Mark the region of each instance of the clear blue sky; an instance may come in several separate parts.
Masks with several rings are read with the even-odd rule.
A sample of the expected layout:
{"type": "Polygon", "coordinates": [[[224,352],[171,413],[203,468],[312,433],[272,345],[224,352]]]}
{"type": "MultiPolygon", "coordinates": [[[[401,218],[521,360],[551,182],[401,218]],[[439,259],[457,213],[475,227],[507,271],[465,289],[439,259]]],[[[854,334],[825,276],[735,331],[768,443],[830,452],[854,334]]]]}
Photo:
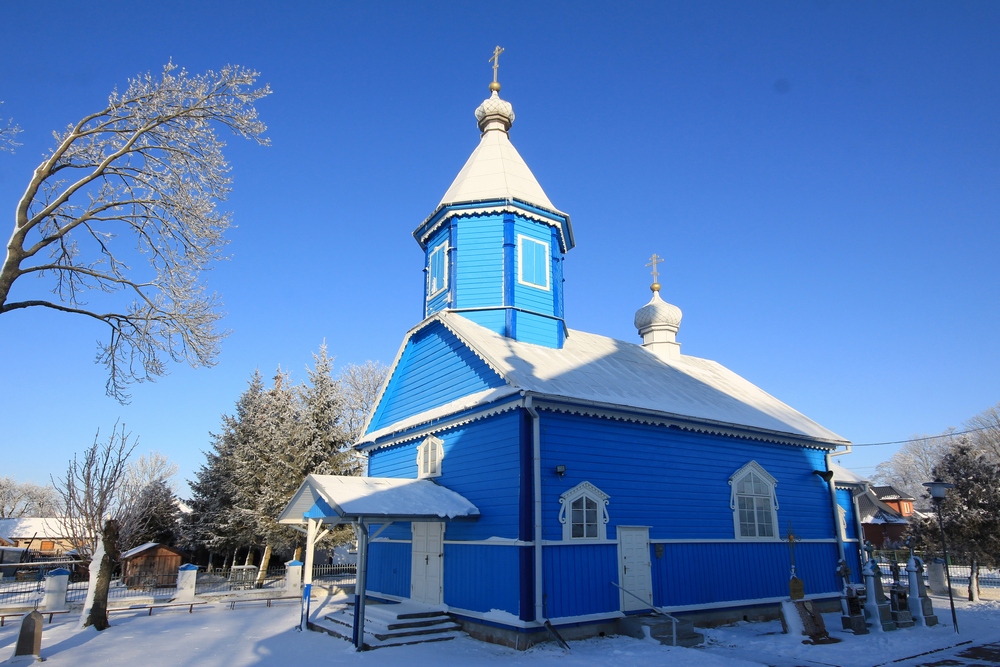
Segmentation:
{"type": "MultiPolygon", "coordinates": [[[[0,474],[43,482],[119,418],[141,438],[140,451],[162,450],[190,477],[255,367],[269,377],[279,364],[299,378],[324,338],[339,362],[392,361],[404,333],[421,318],[422,254],[409,233],[430,213],[479,140],[472,111],[488,94],[491,50],[500,43],[502,93],[518,114],[510,136],[555,205],[572,216],[578,245],[566,258],[566,313],[569,326],[634,342],[633,313],[649,299],[646,260],[654,251],[665,257],[662,296],[685,311],[679,338],[686,353],[719,361],[834,431],[860,444],[939,432],[1000,401],[1000,280],[996,257],[1000,239],[1000,2],[814,2],[484,3],[149,3],[7,3],[0,53],[0,115],[14,117],[24,130],[15,156],[0,154],[0,201],[9,235],[14,205],[56,130],[103,105],[109,92],[139,72],[156,71],[169,59],[195,72],[233,62],[258,69],[275,93],[258,105],[274,145],[266,149],[232,138],[228,154],[233,166],[231,258],[207,277],[225,301],[231,334],[214,369],[176,367],[157,383],[137,386],[127,408],[104,396],[104,369],[92,363],[96,340],[107,335],[99,325],[61,314],[22,311],[0,317],[0,474]]],[[[860,448],[843,462],[864,474],[893,453],[893,447],[860,448]]]]}

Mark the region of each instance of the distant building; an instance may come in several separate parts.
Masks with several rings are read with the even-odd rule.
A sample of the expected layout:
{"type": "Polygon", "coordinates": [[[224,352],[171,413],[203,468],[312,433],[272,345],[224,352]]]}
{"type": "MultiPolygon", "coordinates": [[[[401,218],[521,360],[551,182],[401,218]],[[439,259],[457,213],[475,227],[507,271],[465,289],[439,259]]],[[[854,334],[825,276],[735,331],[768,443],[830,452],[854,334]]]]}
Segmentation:
{"type": "Polygon", "coordinates": [[[143,588],[172,586],[176,584],[177,573],[184,557],[181,551],[172,547],[156,543],[146,543],[121,553],[121,574],[122,584],[130,588],[143,588]]]}
{"type": "Polygon", "coordinates": [[[0,538],[9,546],[28,549],[38,553],[43,556],[61,556],[74,549],[70,536],[70,532],[65,526],[64,519],[56,517],[47,518],[14,518],[0,519],[0,538]]]}

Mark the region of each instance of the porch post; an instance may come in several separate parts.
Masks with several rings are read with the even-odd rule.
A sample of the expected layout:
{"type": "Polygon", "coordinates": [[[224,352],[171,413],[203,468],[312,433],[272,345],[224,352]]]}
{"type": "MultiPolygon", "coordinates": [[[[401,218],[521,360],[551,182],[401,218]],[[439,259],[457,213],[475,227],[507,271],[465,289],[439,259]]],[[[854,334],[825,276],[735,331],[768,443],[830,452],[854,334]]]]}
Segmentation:
{"type": "Polygon", "coordinates": [[[308,584],[312,583],[315,544],[320,521],[309,517],[307,520],[307,539],[305,559],[305,569],[303,583],[308,584]]]}
{"type": "Polygon", "coordinates": [[[358,652],[364,650],[365,603],[366,596],[368,555],[368,527],[361,518],[355,525],[355,529],[358,540],[358,556],[355,597],[355,615],[353,633],[353,642],[358,652]]]}

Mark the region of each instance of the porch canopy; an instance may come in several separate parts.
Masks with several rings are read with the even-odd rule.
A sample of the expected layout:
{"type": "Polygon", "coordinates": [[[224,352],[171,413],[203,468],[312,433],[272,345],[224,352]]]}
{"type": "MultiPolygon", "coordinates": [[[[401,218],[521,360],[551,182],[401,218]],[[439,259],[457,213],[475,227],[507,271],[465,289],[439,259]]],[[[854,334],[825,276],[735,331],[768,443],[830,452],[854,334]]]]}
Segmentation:
{"type": "Polygon", "coordinates": [[[330,528],[321,531],[324,524],[331,527],[343,523],[353,524],[358,541],[358,559],[355,600],[354,644],[358,650],[363,650],[365,596],[368,553],[368,542],[393,522],[421,522],[451,520],[477,520],[480,511],[466,498],[428,479],[406,479],[321,475],[309,474],[278,517],[278,523],[291,526],[306,533],[307,539],[305,561],[304,583],[311,584],[315,544],[330,528]],[[374,524],[382,526],[374,534],[370,534],[369,527],[374,524]]]}

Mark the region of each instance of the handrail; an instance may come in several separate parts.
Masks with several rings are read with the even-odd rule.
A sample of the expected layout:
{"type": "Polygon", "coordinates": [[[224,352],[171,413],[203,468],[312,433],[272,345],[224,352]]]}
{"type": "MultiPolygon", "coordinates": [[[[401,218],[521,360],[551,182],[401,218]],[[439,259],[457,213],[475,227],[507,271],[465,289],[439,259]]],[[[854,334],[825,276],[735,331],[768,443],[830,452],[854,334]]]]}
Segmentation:
{"type": "MultiPolygon", "coordinates": [[[[676,617],[652,605],[649,606],[655,613],[666,617],[672,621],[672,645],[676,647],[677,645],[677,623],[680,621],[676,617]]],[[[616,583],[612,581],[611,584],[627,594],[635,598],[644,604],[647,604],[647,601],[616,583]]]]}

